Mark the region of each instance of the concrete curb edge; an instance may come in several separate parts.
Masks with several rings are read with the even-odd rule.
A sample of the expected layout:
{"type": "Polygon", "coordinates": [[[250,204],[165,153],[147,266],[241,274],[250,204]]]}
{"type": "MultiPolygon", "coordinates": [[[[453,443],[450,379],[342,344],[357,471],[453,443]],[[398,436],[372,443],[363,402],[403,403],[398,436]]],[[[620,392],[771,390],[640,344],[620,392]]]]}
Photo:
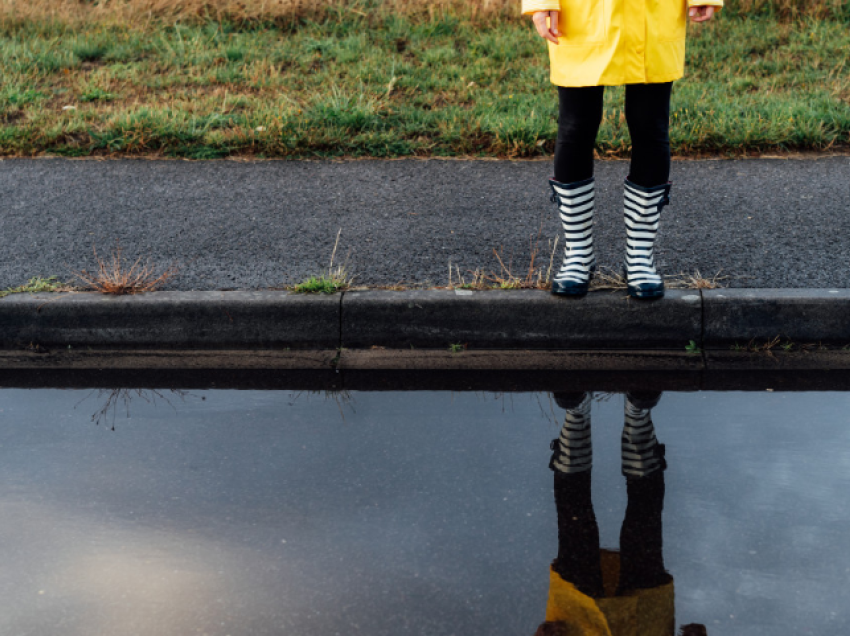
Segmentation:
{"type": "Polygon", "coordinates": [[[802,346],[850,346],[850,289],[720,289],[671,291],[660,301],[634,301],[621,292],[594,292],[582,298],[560,298],[539,290],[493,291],[447,290],[396,291],[352,291],[334,295],[304,295],[273,291],[156,292],[135,296],[112,297],[93,293],[14,294],[0,300],[0,349],[49,348],[100,348],[208,350],[223,349],[378,349],[599,350],[658,350],[681,351],[692,341],[703,351],[725,351],[780,340],[802,346]]]}

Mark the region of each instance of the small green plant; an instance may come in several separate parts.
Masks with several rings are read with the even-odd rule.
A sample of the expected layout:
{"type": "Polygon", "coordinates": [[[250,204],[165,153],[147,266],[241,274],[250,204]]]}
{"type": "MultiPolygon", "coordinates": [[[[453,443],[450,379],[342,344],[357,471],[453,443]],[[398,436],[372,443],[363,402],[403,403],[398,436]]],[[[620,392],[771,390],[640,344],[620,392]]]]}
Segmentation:
{"type": "Polygon", "coordinates": [[[696,341],[690,340],[688,345],[686,345],[685,349],[687,353],[694,354],[701,354],[702,352],[696,341]]]}
{"type": "Polygon", "coordinates": [[[318,293],[333,294],[346,288],[347,284],[343,281],[327,274],[323,274],[319,276],[312,276],[293,287],[293,291],[297,293],[318,293]]]}
{"type": "Polygon", "coordinates": [[[732,350],[738,352],[746,351],[746,347],[743,346],[736,342],[729,348],[732,350]]]}
{"type": "Polygon", "coordinates": [[[341,360],[342,353],[345,351],[345,347],[338,347],[336,351],[336,355],[330,362],[330,366],[335,369],[337,368],[341,360]]]}
{"type": "Polygon", "coordinates": [[[786,352],[791,352],[794,348],[795,346],[793,342],[785,342],[787,343],[783,343],[779,346],[786,352]]]}
{"type": "Polygon", "coordinates": [[[457,343],[453,343],[449,345],[449,351],[452,353],[459,353],[463,352],[466,348],[466,344],[457,343]]]}
{"type": "Polygon", "coordinates": [[[27,293],[50,292],[58,291],[69,288],[63,283],[58,282],[54,275],[49,277],[36,277],[32,278],[24,285],[16,287],[11,287],[4,290],[0,290],[0,298],[16,293],[27,293]]]}
{"type": "Polygon", "coordinates": [[[334,267],[334,260],[341,234],[341,228],[337,235],[336,240],[331,257],[329,266],[327,271],[322,273],[318,276],[313,275],[304,281],[293,286],[291,290],[296,293],[320,293],[331,294],[349,289],[354,279],[349,273],[345,264],[334,267]]]}

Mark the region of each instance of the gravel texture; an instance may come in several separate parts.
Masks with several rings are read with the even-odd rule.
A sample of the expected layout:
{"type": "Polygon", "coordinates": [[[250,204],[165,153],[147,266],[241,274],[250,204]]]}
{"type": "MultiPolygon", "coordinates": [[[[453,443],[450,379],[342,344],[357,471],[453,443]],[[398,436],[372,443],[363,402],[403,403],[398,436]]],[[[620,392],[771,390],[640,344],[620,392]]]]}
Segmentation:
{"type": "MultiPolygon", "coordinates": [[[[449,261],[463,273],[476,268],[499,271],[492,249],[499,248],[517,275],[526,272],[532,239],[542,233],[540,264],[549,263],[548,241],[558,234],[555,211],[548,197],[549,162],[465,160],[199,162],[132,160],[13,159],[0,161],[0,288],[20,284],[36,274],[71,279],[71,271],[94,267],[93,248],[107,255],[118,240],[129,258],[143,257],[162,267],[176,260],[181,270],[166,290],[260,289],[294,283],[327,267],[338,229],[343,230],[336,262],[346,259],[359,284],[447,284],[449,261]]],[[[826,157],[818,159],[773,159],[674,161],[672,203],[663,216],[658,259],[665,275],[700,270],[705,276],[721,272],[732,287],[850,287],[850,157],[826,157]]],[[[629,170],[626,161],[597,162],[598,195],[597,240],[601,265],[618,268],[625,237],[621,215],[622,180],[629,170]]]]}

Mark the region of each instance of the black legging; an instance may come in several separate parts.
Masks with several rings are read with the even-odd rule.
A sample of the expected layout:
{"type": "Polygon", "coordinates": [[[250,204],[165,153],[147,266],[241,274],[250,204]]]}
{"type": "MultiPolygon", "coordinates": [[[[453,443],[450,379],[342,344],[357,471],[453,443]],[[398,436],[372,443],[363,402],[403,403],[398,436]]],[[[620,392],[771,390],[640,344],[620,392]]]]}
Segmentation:
{"type": "MultiPolygon", "coordinates": [[[[646,188],[668,183],[670,168],[669,118],[672,82],[649,84],[626,84],[625,97],[625,114],[632,141],[630,181],[646,188]]],[[[559,97],[559,118],[558,135],[555,150],[555,180],[565,184],[584,180],[593,176],[593,151],[603,112],[604,86],[585,87],[558,87],[559,97]]]]}

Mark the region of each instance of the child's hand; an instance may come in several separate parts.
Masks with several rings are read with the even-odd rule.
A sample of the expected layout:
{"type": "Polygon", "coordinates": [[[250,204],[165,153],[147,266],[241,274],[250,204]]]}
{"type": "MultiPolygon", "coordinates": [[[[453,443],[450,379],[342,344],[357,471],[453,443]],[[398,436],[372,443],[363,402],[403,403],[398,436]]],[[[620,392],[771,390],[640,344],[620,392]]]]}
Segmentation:
{"type": "Polygon", "coordinates": [[[712,19],[716,8],[715,6],[692,6],[689,10],[689,15],[692,22],[704,22],[712,19]]]}
{"type": "Polygon", "coordinates": [[[559,33],[558,29],[559,15],[559,11],[539,11],[532,14],[532,19],[539,35],[545,39],[557,45],[559,43],[558,39],[559,33]]]}

